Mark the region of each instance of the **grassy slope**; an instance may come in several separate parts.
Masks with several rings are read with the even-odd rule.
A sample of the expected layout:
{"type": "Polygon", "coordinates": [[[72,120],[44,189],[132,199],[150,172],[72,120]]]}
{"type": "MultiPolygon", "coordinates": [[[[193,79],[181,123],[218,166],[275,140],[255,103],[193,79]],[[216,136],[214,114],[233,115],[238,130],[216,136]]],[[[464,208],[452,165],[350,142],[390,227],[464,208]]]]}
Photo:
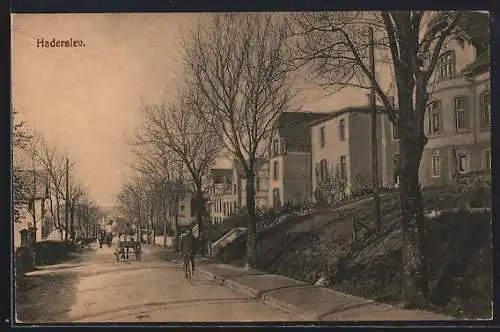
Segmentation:
{"type": "MultiPolygon", "coordinates": [[[[383,236],[373,236],[363,229],[358,230],[358,245],[353,242],[353,217],[370,228],[374,228],[372,201],[365,201],[345,209],[319,213],[311,217],[303,217],[259,235],[259,264],[261,269],[312,283],[320,277],[326,277],[331,287],[348,293],[391,303],[396,303],[398,299],[401,262],[401,231],[399,225],[399,199],[395,194],[381,198],[381,206],[383,221],[383,236]]],[[[489,317],[491,311],[492,271],[490,214],[444,214],[439,220],[428,223],[429,231],[426,246],[428,253],[433,304],[426,308],[461,317],[489,317]]],[[[431,206],[439,193],[440,209],[448,209],[455,206],[454,196],[442,188],[424,192],[424,206],[431,206]]],[[[229,247],[225,254],[225,262],[243,260],[245,247],[244,238],[229,247]]]]}

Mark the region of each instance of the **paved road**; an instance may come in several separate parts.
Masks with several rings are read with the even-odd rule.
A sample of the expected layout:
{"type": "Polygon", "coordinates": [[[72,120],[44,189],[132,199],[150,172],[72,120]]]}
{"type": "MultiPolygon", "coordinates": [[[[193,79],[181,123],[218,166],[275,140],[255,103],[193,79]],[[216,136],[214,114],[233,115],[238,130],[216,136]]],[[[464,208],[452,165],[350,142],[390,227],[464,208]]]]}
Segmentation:
{"type": "Polygon", "coordinates": [[[145,248],[142,262],[133,261],[116,263],[113,254],[113,248],[94,249],[71,263],[56,268],[51,268],[33,272],[25,278],[30,285],[29,290],[18,293],[18,320],[25,322],[172,322],[255,321],[296,321],[298,318],[268,306],[239,292],[211,282],[196,274],[192,286],[185,280],[179,266],[162,260],[152,251],[161,250],[156,248],[145,248]]]}

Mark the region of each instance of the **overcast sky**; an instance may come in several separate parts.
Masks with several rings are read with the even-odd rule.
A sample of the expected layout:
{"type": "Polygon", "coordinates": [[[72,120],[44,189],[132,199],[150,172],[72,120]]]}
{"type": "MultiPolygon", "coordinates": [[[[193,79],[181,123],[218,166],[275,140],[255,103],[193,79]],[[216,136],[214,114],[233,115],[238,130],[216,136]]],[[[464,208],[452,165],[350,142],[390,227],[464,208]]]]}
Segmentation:
{"type": "MultiPolygon", "coordinates": [[[[196,14],[182,13],[165,13],[161,14],[56,14],[14,15],[12,19],[12,83],[13,105],[29,128],[41,133],[52,143],[70,151],[71,158],[77,162],[76,170],[78,178],[98,204],[109,206],[115,204],[115,197],[131,172],[129,167],[134,159],[127,144],[133,138],[142,99],[151,100],[167,95],[177,85],[181,66],[178,53],[179,31],[189,29],[196,21],[196,14]],[[79,48],[37,48],[37,38],[82,40],[86,47],[79,48]]],[[[329,111],[348,105],[358,105],[365,102],[364,95],[348,90],[323,99],[324,91],[311,91],[297,102],[307,111],[329,111]]]]}

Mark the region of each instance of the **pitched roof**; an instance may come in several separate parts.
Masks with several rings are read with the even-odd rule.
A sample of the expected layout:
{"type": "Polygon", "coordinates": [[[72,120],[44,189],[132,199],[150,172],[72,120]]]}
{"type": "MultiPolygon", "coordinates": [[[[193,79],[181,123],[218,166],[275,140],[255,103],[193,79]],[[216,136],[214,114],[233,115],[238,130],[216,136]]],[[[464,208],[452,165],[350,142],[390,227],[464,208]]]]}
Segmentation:
{"type": "Polygon", "coordinates": [[[486,41],[489,45],[490,35],[490,18],[489,14],[475,11],[468,11],[464,12],[462,18],[457,22],[457,26],[469,36],[473,42],[476,41],[486,41]]]}
{"type": "MultiPolygon", "coordinates": [[[[323,122],[341,115],[347,113],[371,113],[372,109],[368,106],[356,106],[354,107],[346,107],[342,109],[333,111],[329,113],[328,113],[323,117],[309,123],[309,127],[323,122]]],[[[377,106],[377,111],[380,112],[384,111],[386,107],[377,106]]]]}
{"type": "Polygon", "coordinates": [[[316,120],[321,119],[328,115],[328,113],[312,112],[283,112],[279,117],[276,124],[279,135],[286,140],[287,148],[289,150],[300,149],[309,150],[310,146],[309,123],[316,120]]]}
{"type": "MultiPolygon", "coordinates": [[[[490,37],[489,34],[490,16],[486,13],[475,11],[464,11],[461,18],[457,23],[457,32],[463,32],[473,41],[489,41],[490,37]]],[[[443,28],[447,26],[449,17],[447,12],[442,12],[442,13],[435,15],[430,21],[428,25],[430,27],[439,25],[440,28],[443,28]]]]}
{"type": "MultiPolygon", "coordinates": [[[[234,165],[234,166],[239,177],[246,178],[246,174],[245,173],[244,168],[240,160],[235,160],[234,165]]],[[[268,161],[267,158],[258,157],[256,160],[255,169],[256,171],[260,170],[261,167],[264,166],[267,161],[268,161]]]]}
{"type": "Polygon", "coordinates": [[[476,57],[475,61],[465,67],[462,71],[463,73],[468,72],[480,72],[489,71],[490,67],[490,54],[489,50],[487,50],[476,57]]]}

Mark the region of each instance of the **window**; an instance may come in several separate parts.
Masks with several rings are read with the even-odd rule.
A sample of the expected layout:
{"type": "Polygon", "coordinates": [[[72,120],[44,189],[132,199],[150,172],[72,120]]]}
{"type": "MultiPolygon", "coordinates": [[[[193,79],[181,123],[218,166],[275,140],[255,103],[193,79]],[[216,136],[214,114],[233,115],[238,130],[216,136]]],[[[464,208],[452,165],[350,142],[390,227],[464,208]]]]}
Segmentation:
{"type": "Polygon", "coordinates": [[[273,156],[277,156],[279,153],[279,143],[278,139],[274,139],[273,141],[272,154],[273,156]]]}
{"type": "Polygon", "coordinates": [[[28,211],[32,214],[36,213],[35,212],[35,203],[33,199],[30,199],[28,203],[28,211]]]}
{"type": "Polygon", "coordinates": [[[280,191],[277,188],[273,190],[273,206],[275,209],[281,207],[280,191]]]}
{"type": "Polygon", "coordinates": [[[467,109],[467,99],[464,97],[460,97],[455,99],[455,109],[456,125],[456,129],[457,131],[464,130],[468,128],[467,109]]]}
{"type": "Polygon", "coordinates": [[[399,129],[397,123],[392,123],[392,138],[395,139],[399,139],[399,129]]]}
{"type": "Polygon", "coordinates": [[[341,156],[340,159],[340,175],[341,179],[346,179],[347,177],[347,167],[346,156],[341,156]]]}
{"type": "Polygon", "coordinates": [[[255,182],[255,185],[256,191],[260,191],[260,178],[257,178],[255,182]]]}
{"type": "Polygon", "coordinates": [[[286,155],[287,153],[287,142],[284,138],[283,141],[281,145],[281,154],[286,155]]]}
{"type": "Polygon", "coordinates": [[[483,151],[483,169],[486,170],[491,170],[491,151],[488,149],[483,151]]]}
{"type": "Polygon", "coordinates": [[[320,146],[322,149],[325,145],[325,127],[321,127],[320,130],[320,146]]]}
{"type": "Polygon", "coordinates": [[[339,124],[339,130],[340,136],[340,140],[343,141],[345,140],[345,119],[340,119],[339,124]]]}
{"type": "Polygon", "coordinates": [[[275,161],[273,165],[273,176],[274,180],[279,180],[279,165],[277,161],[275,161]]]}
{"type": "Polygon", "coordinates": [[[186,206],[182,205],[180,207],[180,216],[183,217],[184,217],[185,207],[186,206]]]}
{"type": "Polygon", "coordinates": [[[459,173],[465,173],[469,172],[469,165],[470,167],[469,160],[469,155],[464,153],[460,153],[457,157],[458,165],[458,169],[459,173]]]}
{"type": "Polygon", "coordinates": [[[395,154],[393,157],[393,180],[394,184],[398,184],[399,186],[400,175],[399,177],[400,171],[400,156],[399,154],[395,154]]]}
{"type": "Polygon", "coordinates": [[[454,52],[447,52],[440,56],[438,63],[438,79],[443,80],[447,79],[451,79],[454,76],[455,72],[455,56],[454,52]]]}
{"type": "Polygon", "coordinates": [[[327,181],[328,177],[327,161],[324,159],[320,161],[320,181],[322,182],[327,181]]]}
{"type": "Polygon", "coordinates": [[[491,110],[490,97],[490,93],[489,91],[484,93],[481,96],[481,128],[487,128],[491,126],[491,110]]]}
{"type": "Polygon", "coordinates": [[[428,108],[429,116],[429,134],[439,134],[441,131],[441,104],[439,101],[435,101],[430,104],[428,108]]]}
{"type": "Polygon", "coordinates": [[[431,160],[431,176],[434,177],[439,177],[440,175],[440,156],[438,155],[434,155],[431,160]]]}

